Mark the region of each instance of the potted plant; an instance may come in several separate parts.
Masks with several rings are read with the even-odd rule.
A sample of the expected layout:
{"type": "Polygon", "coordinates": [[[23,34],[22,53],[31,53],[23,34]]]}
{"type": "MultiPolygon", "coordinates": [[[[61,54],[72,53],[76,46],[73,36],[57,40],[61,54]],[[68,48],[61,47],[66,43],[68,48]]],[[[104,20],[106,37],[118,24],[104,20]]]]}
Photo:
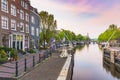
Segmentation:
{"type": "Polygon", "coordinates": [[[12,49],[10,56],[12,59],[13,60],[17,60],[18,58],[18,53],[16,49],[12,49]]]}
{"type": "Polygon", "coordinates": [[[0,50],[0,63],[4,63],[7,62],[8,58],[6,52],[4,50],[0,50]]]}

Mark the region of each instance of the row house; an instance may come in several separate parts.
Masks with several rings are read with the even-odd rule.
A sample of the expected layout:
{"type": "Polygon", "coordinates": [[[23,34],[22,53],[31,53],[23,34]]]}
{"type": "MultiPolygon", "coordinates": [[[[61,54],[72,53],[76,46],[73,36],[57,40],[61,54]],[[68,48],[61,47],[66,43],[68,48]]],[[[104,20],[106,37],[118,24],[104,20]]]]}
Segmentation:
{"type": "Polygon", "coordinates": [[[30,36],[31,34],[30,39],[30,45],[31,43],[30,47],[33,48],[37,48],[38,50],[39,44],[39,40],[40,26],[40,19],[37,9],[31,6],[30,9],[30,36]]]}
{"type": "Polygon", "coordinates": [[[30,5],[30,1],[28,0],[0,0],[0,46],[8,47],[17,49],[18,50],[22,50],[20,49],[24,50],[30,47],[30,39],[31,41],[30,37],[31,39],[30,30],[30,23],[31,25],[30,15],[31,11],[30,10],[31,6],[30,5]]]}

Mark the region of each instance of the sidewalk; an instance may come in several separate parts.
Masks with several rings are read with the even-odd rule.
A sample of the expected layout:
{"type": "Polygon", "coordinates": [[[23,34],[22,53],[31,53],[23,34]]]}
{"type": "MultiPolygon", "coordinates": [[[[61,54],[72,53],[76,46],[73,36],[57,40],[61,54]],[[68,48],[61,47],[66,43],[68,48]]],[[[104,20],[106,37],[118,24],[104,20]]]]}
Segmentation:
{"type": "Polygon", "coordinates": [[[61,70],[66,60],[66,58],[61,58],[59,57],[60,53],[61,52],[55,51],[57,52],[53,53],[51,57],[49,58],[44,62],[40,64],[34,69],[28,73],[27,73],[23,76],[18,79],[20,80],[57,80],[57,76],[58,77],[61,70]]]}

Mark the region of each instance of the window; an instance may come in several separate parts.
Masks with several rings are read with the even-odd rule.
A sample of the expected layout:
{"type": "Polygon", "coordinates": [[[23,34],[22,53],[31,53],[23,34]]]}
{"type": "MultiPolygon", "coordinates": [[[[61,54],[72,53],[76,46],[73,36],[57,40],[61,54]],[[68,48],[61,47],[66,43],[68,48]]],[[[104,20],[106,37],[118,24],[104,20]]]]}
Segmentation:
{"type": "Polygon", "coordinates": [[[15,20],[11,20],[11,30],[16,30],[16,21],[15,20]]]}
{"type": "Polygon", "coordinates": [[[20,12],[20,19],[24,20],[24,13],[21,9],[20,12]]]}
{"type": "Polygon", "coordinates": [[[28,9],[28,4],[24,2],[26,1],[22,0],[21,1],[21,6],[25,8],[26,9],[28,9]]]}
{"type": "Polygon", "coordinates": [[[23,32],[24,32],[24,23],[21,22],[20,25],[20,31],[23,32]]]}
{"type": "Polygon", "coordinates": [[[26,21],[30,22],[29,21],[29,15],[30,14],[26,13],[26,21]]]}
{"type": "Polygon", "coordinates": [[[8,0],[1,0],[1,10],[5,12],[8,12],[8,0]]]}
{"type": "Polygon", "coordinates": [[[28,5],[29,4],[25,3],[25,9],[28,9],[28,5]]]}
{"type": "Polygon", "coordinates": [[[26,24],[26,33],[29,33],[29,26],[30,25],[26,24]]]}
{"type": "Polygon", "coordinates": [[[13,40],[16,40],[16,35],[13,35],[13,40]]]}
{"type": "Polygon", "coordinates": [[[17,16],[16,15],[16,7],[13,5],[11,5],[11,15],[17,16]]]}
{"type": "Polygon", "coordinates": [[[35,23],[35,20],[33,16],[31,16],[31,22],[34,23],[35,23]]]}
{"type": "Polygon", "coordinates": [[[29,46],[29,37],[27,36],[25,36],[25,48],[28,48],[29,46]]]}
{"type": "Polygon", "coordinates": [[[34,35],[34,27],[33,28],[32,26],[31,31],[32,29],[31,34],[34,35]]]}
{"type": "Polygon", "coordinates": [[[39,36],[39,30],[40,29],[36,28],[36,36],[39,36]]]}
{"type": "Polygon", "coordinates": [[[8,18],[3,16],[1,18],[1,25],[3,29],[8,29],[8,18]]]}
{"type": "Polygon", "coordinates": [[[21,6],[24,7],[24,3],[25,5],[24,1],[25,0],[21,0],[21,6]]]}

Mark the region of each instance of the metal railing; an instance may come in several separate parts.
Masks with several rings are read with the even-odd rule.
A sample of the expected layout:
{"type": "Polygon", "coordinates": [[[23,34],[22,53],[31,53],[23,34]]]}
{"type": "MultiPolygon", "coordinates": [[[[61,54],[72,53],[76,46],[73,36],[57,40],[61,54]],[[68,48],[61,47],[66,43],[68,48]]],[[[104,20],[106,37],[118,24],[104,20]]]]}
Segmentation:
{"type": "Polygon", "coordinates": [[[24,74],[24,73],[29,71],[35,67],[36,65],[40,63],[44,60],[50,56],[51,56],[51,52],[50,51],[46,51],[43,53],[35,54],[27,58],[27,57],[21,60],[15,62],[15,77],[18,77],[20,75],[24,74]]]}

